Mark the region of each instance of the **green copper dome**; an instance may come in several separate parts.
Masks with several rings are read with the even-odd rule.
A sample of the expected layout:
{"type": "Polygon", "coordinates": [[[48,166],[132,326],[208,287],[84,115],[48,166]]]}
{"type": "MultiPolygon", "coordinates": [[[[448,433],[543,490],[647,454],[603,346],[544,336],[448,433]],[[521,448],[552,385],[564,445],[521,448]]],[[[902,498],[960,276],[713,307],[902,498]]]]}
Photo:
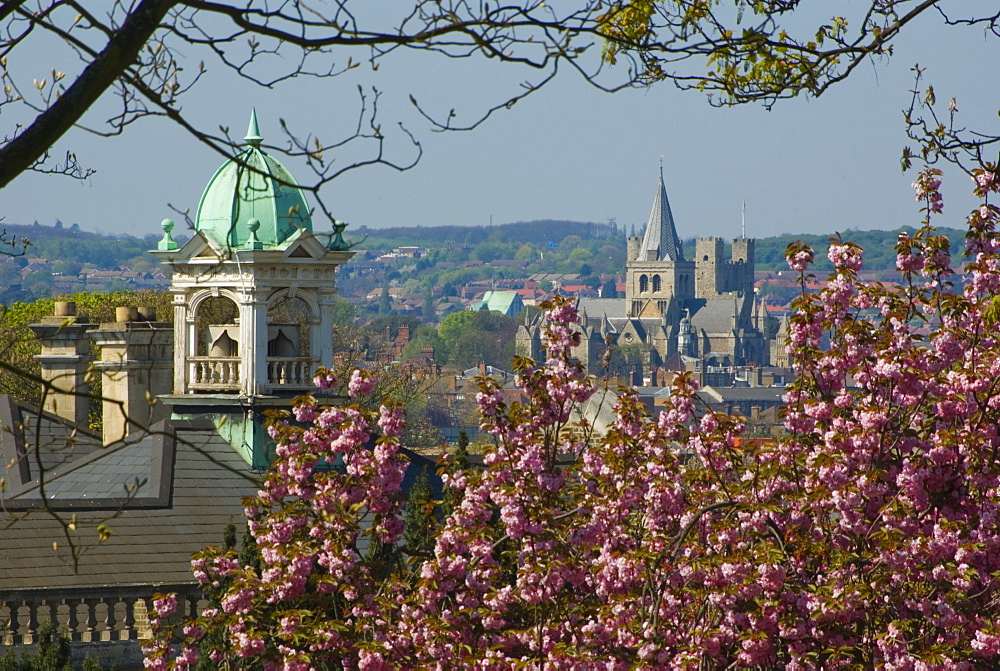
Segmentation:
{"type": "Polygon", "coordinates": [[[279,161],[262,150],[256,115],[253,110],[246,139],[247,148],[220,168],[209,182],[199,204],[195,228],[223,247],[256,249],[281,247],[301,229],[312,232],[311,214],[304,193],[290,173],[279,161]]]}

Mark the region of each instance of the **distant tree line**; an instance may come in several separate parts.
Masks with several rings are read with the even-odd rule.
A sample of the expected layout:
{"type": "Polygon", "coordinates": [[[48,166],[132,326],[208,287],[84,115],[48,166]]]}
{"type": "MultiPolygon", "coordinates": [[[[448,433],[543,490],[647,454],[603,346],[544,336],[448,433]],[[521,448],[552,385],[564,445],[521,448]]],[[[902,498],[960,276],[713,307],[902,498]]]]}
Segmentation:
{"type": "Polygon", "coordinates": [[[363,247],[370,248],[376,245],[391,247],[417,245],[426,247],[452,244],[475,245],[492,240],[516,240],[522,243],[545,245],[551,242],[557,243],[567,236],[576,235],[583,239],[607,240],[620,237],[624,239],[623,230],[619,230],[615,222],[603,223],[560,220],[534,220],[536,221],[510,223],[491,226],[468,226],[464,225],[391,227],[374,229],[364,226],[349,229],[356,237],[368,235],[368,241],[361,243],[363,247]]]}
{"type": "MultiPolygon", "coordinates": [[[[914,234],[915,229],[909,225],[891,231],[875,230],[846,230],[841,235],[843,239],[857,244],[865,250],[863,270],[882,271],[896,270],[896,252],[894,248],[900,233],[914,234]]],[[[779,236],[757,239],[755,251],[756,269],[761,270],[788,271],[788,265],[784,255],[788,245],[799,240],[815,248],[822,249],[827,247],[833,234],[814,235],[804,234],[784,234],[779,236]]],[[[963,250],[966,231],[957,229],[941,227],[936,229],[938,234],[947,236],[951,244],[952,253],[958,253],[963,250]]],[[[830,260],[824,255],[817,255],[815,267],[816,272],[828,272],[833,268],[830,260]]]]}

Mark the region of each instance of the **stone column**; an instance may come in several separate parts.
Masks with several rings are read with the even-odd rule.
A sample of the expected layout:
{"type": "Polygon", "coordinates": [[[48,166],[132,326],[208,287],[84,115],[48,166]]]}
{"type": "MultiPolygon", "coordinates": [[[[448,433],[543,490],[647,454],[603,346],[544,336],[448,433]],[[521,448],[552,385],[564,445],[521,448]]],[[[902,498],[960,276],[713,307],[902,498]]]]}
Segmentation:
{"type": "Polygon", "coordinates": [[[318,359],[320,366],[333,367],[333,344],[332,340],[333,326],[333,312],[332,308],[337,293],[335,289],[331,291],[324,291],[319,293],[320,317],[318,326],[312,326],[311,331],[312,340],[311,349],[311,356],[318,359]]]}
{"type": "Polygon", "coordinates": [[[58,416],[75,426],[87,427],[89,411],[89,387],[86,377],[92,358],[90,354],[90,340],[86,333],[97,326],[77,317],[75,302],[56,302],[54,316],[43,318],[41,323],[28,325],[42,344],[41,354],[34,357],[41,365],[41,376],[44,382],[42,410],[58,416]]]}
{"type": "Polygon", "coordinates": [[[123,439],[133,432],[144,430],[156,422],[166,418],[169,411],[162,403],[154,403],[156,396],[170,393],[173,386],[173,328],[167,323],[141,320],[136,308],[118,308],[116,314],[117,322],[104,324],[90,334],[101,350],[101,357],[93,366],[101,372],[103,404],[103,429],[104,443],[109,444],[123,439]]]}
{"type": "Polygon", "coordinates": [[[268,378],[267,361],[268,326],[267,315],[268,306],[265,298],[254,292],[243,297],[240,307],[240,332],[241,386],[244,393],[250,396],[265,394],[268,378]]]}
{"type": "Polygon", "coordinates": [[[188,356],[197,351],[192,347],[190,334],[195,332],[195,325],[188,309],[189,295],[185,292],[175,290],[173,299],[174,315],[174,360],[173,393],[179,395],[188,393],[188,379],[189,371],[188,356]]]}

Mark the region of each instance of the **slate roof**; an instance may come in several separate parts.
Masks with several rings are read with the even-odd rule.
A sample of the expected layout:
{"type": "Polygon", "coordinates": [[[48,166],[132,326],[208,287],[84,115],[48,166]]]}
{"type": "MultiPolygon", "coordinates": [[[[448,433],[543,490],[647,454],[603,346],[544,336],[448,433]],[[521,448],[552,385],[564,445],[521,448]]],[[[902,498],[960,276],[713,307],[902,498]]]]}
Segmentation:
{"type": "Polygon", "coordinates": [[[691,323],[697,333],[703,331],[710,333],[732,333],[734,327],[733,320],[734,310],[738,308],[742,311],[743,303],[748,296],[736,299],[731,296],[721,298],[696,301],[691,309],[691,323]]]}
{"type": "MultiPolygon", "coordinates": [[[[258,476],[207,420],[173,420],[159,424],[135,441],[102,447],[93,435],[75,458],[66,458],[45,472],[44,489],[50,510],[43,509],[37,469],[31,466],[32,454],[24,449],[22,427],[27,419],[37,419],[45,434],[69,436],[69,428],[56,417],[21,407],[0,395],[0,476],[7,484],[0,501],[0,600],[14,598],[20,592],[49,589],[137,587],[156,592],[156,585],[195,584],[190,565],[191,554],[208,546],[221,544],[226,524],[243,520],[242,499],[258,491],[258,476]],[[79,564],[74,567],[64,525],[76,514],[79,530],[71,533],[79,553],[79,564]],[[113,532],[108,541],[98,542],[96,526],[103,523],[113,532]]],[[[440,489],[434,460],[403,448],[410,465],[404,478],[404,490],[409,488],[421,470],[430,472],[432,488],[440,489]]],[[[360,538],[358,550],[363,553],[367,548],[367,537],[360,538]]]]}
{"type": "Polygon", "coordinates": [[[666,192],[661,168],[657,191],[644,236],[640,247],[638,260],[672,261],[684,261],[681,243],[678,236],[666,192]],[[653,252],[653,256],[647,256],[648,252],[653,252]]]}
{"type": "MultiPolygon", "coordinates": [[[[30,458],[23,461],[20,465],[21,470],[38,468],[38,459],[41,459],[41,467],[47,470],[54,469],[65,463],[85,456],[100,448],[101,440],[97,435],[86,431],[76,431],[66,423],[51,421],[52,416],[45,413],[39,413],[36,408],[25,406],[19,409],[7,396],[0,396],[0,449],[8,444],[3,441],[8,436],[17,438],[30,454],[30,458]]],[[[14,452],[0,452],[6,464],[15,462],[18,455],[14,452]]]]}
{"type": "MultiPolygon", "coordinates": [[[[207,546],[220,543],[226,523],[243,519],[241,498],[256,493],[255,473],[225,441],[218,437],[210,422],[180,421],[164,426],[132,443],[101,448],[60,465],[45,475],[45,496],[60,519],[42,508],[36,473],[28,473],[30,480],[23,480],[25,457],[0,465],[0,475],[8,482],[0,515],[0,596],[14,591],[53,588],[174,584],[194,582],[190,569],[190,554],[207,546]],[[74,569],[63,524],[75,513],[78,517],[78,531],[70,532],[80,553],[78,566],[74,569]],[[113,533],[107,541],[98,542],[96,525],[105,523],[113,533]],[[129,498],[124,485],[139,482],[129,498]]],[[[16,448],[14,431],[2,431],[0,437],[4,454],[16,448]]],[[[43,415],[43,421],[57,425],[58,421],[43,415]]],[[[0,396],[0,401],[10,408],[9,399],[0,396]]]]}
{"type": "Polygon", "coordinates": [[[582,313],[585,312],[590,320],[599,319],[606,315],[609,319],[620,318],[625,318],[627,315],[627,300],[619,298],[590,298],[582,297],[578,299],[578,311],[582,313]]]}

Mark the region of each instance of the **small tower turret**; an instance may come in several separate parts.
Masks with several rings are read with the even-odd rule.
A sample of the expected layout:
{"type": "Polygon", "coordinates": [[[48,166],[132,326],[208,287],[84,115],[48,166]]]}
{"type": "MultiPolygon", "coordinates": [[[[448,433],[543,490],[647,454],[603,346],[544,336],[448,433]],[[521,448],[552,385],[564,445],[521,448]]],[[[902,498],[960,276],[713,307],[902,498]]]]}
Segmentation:
{"type": "MultiPolygon", "coordinates": [[[[332,233],[321,237],[314,234],[311,212],[304,193],[288,170],[264,149],[255,111],[251,112],[244,150],[221,166],[206,186],[195,219],[195,235],[179,250],[170,236],[170,225],[164,224],[165,237],[153,254],[171,268],[175,316],[174,394],[169,398],[176,408],[183,405],[226,415],[239,414],[250,408],[257,413],[269,405],[288,405],[292,397],[312,389],[316,368],[333,365],[333,303],[337,293],[334,270],[353,256],[341,235],[347,224],[335,221],[332,233]]],[[[256,419],[248,417],[243,431],[229,430],[235,441],[252,446],[254,466],[267,461],[259,452],[256,419]]]]}

